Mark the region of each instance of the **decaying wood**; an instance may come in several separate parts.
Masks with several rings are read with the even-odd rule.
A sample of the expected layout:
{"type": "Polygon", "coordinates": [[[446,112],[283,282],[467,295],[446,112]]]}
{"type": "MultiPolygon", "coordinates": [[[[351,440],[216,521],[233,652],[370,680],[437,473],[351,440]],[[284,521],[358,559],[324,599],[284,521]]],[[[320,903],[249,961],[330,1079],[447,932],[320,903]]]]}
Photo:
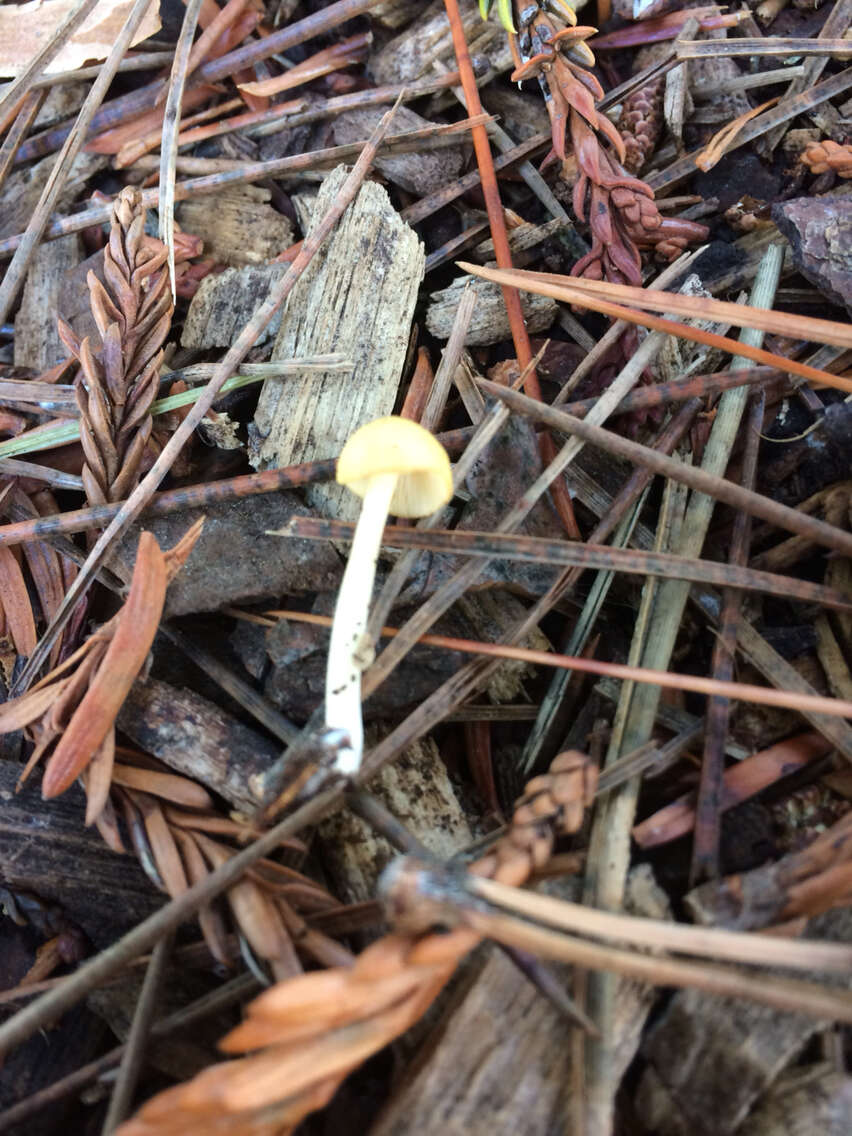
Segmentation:
{"type": "Polygon", "coordinates": [[[16,763],[0,761],[0,886],[32,892],[43,900],[59,905],[65,914],[82,929],[99,949],[162,905],[162,894],[155,889],[132,857],[119,855],[107,848],[97,830],[84,828],[85,799],[78,787],[49,802],[42,801],[35,783],[15,793],[21,767],[16,763]]]}
{"type": "MultiPolygon", "coordinates": [[[[397,762],[387,767],[367,786],[405,826],[439,861],[447,860],[471,842],[473,833],[434,741],[428,737],[410,746],[397,762]]],[[[357,902],[373,898],[380,873],[397,854],[388,841],[345,806],[322,823],[318,829],[322,859],[334,878],[336,894],[346,902],[357,902]]]]}
{"type": "MultiPolygon", "coordinates": [[[[461,174],[464,161],[464,150],[460,145],[438,150],[376,158],[376,167],[388,180],[419,197],[441,189],[461,174]]],[[[384,112],[382,107],[346,111],[336,118],[333,125],[335,143],[341,145],[354,142],[369,136],[384,112]]],[[[406,107],[399,107],[395,115],[395,127],[398,131],[421,129],[430,125],[429,121],[406,107]]]]}
{"type": "MultiPolygon", "coordinates": [[[[677,993],[646,1039],[642,1051],[649,1064],[640,1082],[636,1102],[641,1123],[660,1136],[724,1136],[735,1131],[755,1102],[820,1027],[815,1020],[739,1000],[712,998],[699,992],[685,990],[677,993]]],[[[847,941],[852,930],[852,912],[845,910],[833,912],[815,920],[809,933],[824,940],[847,941]]]]}
{"type": "MultiPolygon", "coordinates": [[[[331,374],[281,383],[274,380],[265,382],[255,416],[252,461],[258,469],[335,456],[353,430],[366,421],[392,412],[408,344],[409,330],[424,264],[423,246],[413,231],[399,218],[384,189],[373,183],[366,183],[330,238],[323,256],[315,259],[302,276],[289,298],[272,358],[291,358],[318,351],[341,351],[355,364],[350,375],[331,374]]],[[[314,506],[351,519],[358,513],[357,499],[335,485],[309,489],[308,496],[314,506]]],[[[337,195],[347,171],[341,166],[323,182],[313,218],[321,218],[337,195]]]]}
{"type": "Polygon", "coordinates": [[[372,1136],[402,1136],[416,1130],[426,1133],[441,1131],[450,1136],[492,1136],[496,1131],[523,1132],[527,1136],[548,1136],[561,1128],[568,1113],[570,1094],[570,1026],[505,956],[492,949],[469,989],[460,991],[457,1001],[451,1004],[370,1132],[372,1136]]]}
{"type": "Polygon", "coordinates": [[[248,814],[253,814],[262,799],[254,790],[265,769],[277,759],[280,751],[279,744],[250,729],[192,690],[175,687],[158,679],[151,678],[135,683],[118,717],[119,728],[141,748],[178,772],[195,779],[223,797],[232,805],[248,814]]]}
{"type": "MultiPolygon", "coordinates": [[[[290,267],[286,264],[264,264],[225,269],[222,273],[210,274],[204,278],[190,304],[181,335],[181,346],[189,348],[229,347],[267,297],[271,287],[290,267]]],[[[276,337],[280,327],[281,317],[279,313],[269,324],[257,341],[261,345],[276,337]]]]}
{"type": "MultiPolygon", "coordinates": [[[[6,180],[0,200],[0,236],[8,236],[25,230],[54,167],[56,161],[55,156],[50,155],[37,163],[15,170],[6,180]]],[[[76,158],[57,201],[57,210],[65,211],[85,191],[89,181],[108,165],[108,159],[101,155],[82,152],[76,158]]]]}
{"type": "Polygon", "coordinates": [[[263,264],[288,248],[293,242],[292,223],[270,205],[270,191],[258,186],[248,185],[233,187],[208,197],[184,202],[177,206],[176,215],[183,228],[203,240],[205,255],[227,265],[263,264]]]}
{"type": "MultiPolygon", "coordinates": [[[[532,984],[507,957],[491,948],[478,952],[469,962],[468,973],[402,1076],[369,1136],[403,1136],[415,1127],[426,1133],[442,1131],[454,1136],[464,1133],[487,1136],[501,1131],[545,1136],[570,1130],[578,1102],[573,1096],[572,1043],[575,1027],[532,984]]],[[[616,1061],[623,1072],[634,1057],[646,1016],[655,1002],[655,991],[642,982],[619,979],[616,1030],[616,1061]]],[[[645,879],[650,873],[640,870],[629,886],[630,910],[661,916],[658,897],[648,906],[656,885],[649,888],[645,879]]],[[[556,882],[547,889],[563,897],[572,892],[571,883],[556,882]]],[[[571,993],[571,971],[554,967],[555,975],[571,993]]]]}
{"type": "MultiPolygon", "coordinates": [[[[294,514],[308,512],[294,492],[280,492],[235,501],[213,503],[205,509],[189,509],[149,521],[131,531],[121,546],[123,561],[132,563],[140,532],[143,528],[154,533],[162,547],[169,547],[198,517],[205,516],[204,526],[197,549],[168,591],[165,612],[168,617],[192,612],[214,611],[228,604],[249,603],[286,594],[299,594],[309,591],[332,591],[337,585],[341,568],[340,558],[332,547],[318,548],[312,541],[289,542],[286,556],[282,554],[281,538],[269,534],[284,526],[294,514]],[[244,555],[234,556],[234,549],[244,549],[244,555]]],[[[280,386],[300,380],[276,380],[280,386]]],[[[346,377],[337,375],[337,382],[346,381],[346,377]]]]}
{"type": "MultiPolygon", "coordinates": [[[[431,4],[400,34],[375,53],[370,61],[370,71],[378,83],[407,82],[433,74],[434,61],[450,62],[453,58],[452,39],[449,24],[442,0],[432,0],[431,4]]],[[[464,27],[470,43],[484,32],[476,0],[466,0],[461,6],[464,27]]],[[[510,66],[510,57],[504,35],[493,36],[493,29],[488,29],[493,48],[505,57],[504,68],[510,66]]]]}
{"type": "Polygon", "coordinates": [[[16,366],[33,368],[37,373],[46,370],[68,357],[68,351],[62,343],[57,330],[58,298],[64,273],[73,270],[82,260],[82,246],[79,236],[75,234],[40,246],[35,255],[22,293],[21,302],[15,321],[14,361],[16,366]]]}
{"type": "MultiPolygon", "coordinates": [[[[464,346],[477,346],[493,344],[507,339],[510,335],[509,323],[501,292],[497,286],[482,280],[473,280],[472,285],[476,294],[476,304],[464,346]]],[[[449,338],[462,292],[472,283],[467,277],[459,277],[448,287],[432,294],[426,317],[427,326],[431,334],[441,341],[449,338]]],[[[541,333],[549,328],[558,314],[558,305],[548,298],[525,292],[520,295],[525,322],[530,333],[541,333]]]]}
{"type": "Polygon", "coordinates": [[[818,1132],[823,1136],[847,1136],[852,1109],[852,1079],[828,1063],[790,1070],[781,1076],[760,1102],[754,1112],[738,1131],[739,1136],[796,1136],[808,1132],[818,1132]]]}

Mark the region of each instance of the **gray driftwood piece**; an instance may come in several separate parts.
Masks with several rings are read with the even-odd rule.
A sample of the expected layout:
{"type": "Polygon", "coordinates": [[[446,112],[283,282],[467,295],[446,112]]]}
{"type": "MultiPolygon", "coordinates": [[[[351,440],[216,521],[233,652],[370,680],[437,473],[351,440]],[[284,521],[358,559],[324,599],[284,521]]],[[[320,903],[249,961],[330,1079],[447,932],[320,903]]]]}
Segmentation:
{"type": "Polygon", "coordinates": [[[44,901],[59,905],[67,917],[84,931],[96,947],[101,948],[161,906],[166,898],[153,887],[132,855],[121,855],[109,850],[96,830],[84,827],[85,799],[77,785],[57,799],[42,801],[37,772],[18,794],[14,789],[22,767],[17,763],[0,761],[0,887],[31,892],[44,901]]]}
{"type": "MultiPolygon", "coordinates": [[[[472,841],[472,834],[465,812],[456,795],[434,741],[427,737],[409,746],[397,761],[380,772],[368,785],[368,789],[441,861],[445,861],[472,841]]],[[[321,823],[318,832],[321,841],[323,861],[334,877],[336,894],[346,902],[356,902],[375,898],[378,876],[397,854],[390,844],[369,825],[345,806],[321,823]]]]}
{"type": "MultiPolygon", "coordinates": [[[[694,990],[678,991],[648,1036],[642,1050],[649,1063],[640,1083],[636,1100],[638,1115],[645,1127],[661,1136],[724,1136],[737,1130],[757,1100],[824,1024],[807,1016],[787,1013],[741,999],[719,998],[694,990]]],[[[840,908],[812,921],[808,936],[846,943],[852,933],[852,911],[840,908]]],[[[813,981],[837,982],[837,975],[809,975],[813,981]]]]}
{"type": "MultiPolygon", "coordinates": [[[[389,181],[418,196],[425,196],[449,184],[461,174],[464,161],[464,147],[458,146],[385,157],[378,155],[374,165],[389,181]]],[[[335,143],[341,145],[356,142],[369,137],[386,110],[383,106],[346,111],[334,120],[333,129],[335,143]]],[[[394,130],[399,132],[422,129],[430,125],[430,121],[406,107],[401,106],[395,111],[394,130]]]]}
{"type": "Polygon", "coordinates": [[[135,683],[119,714],[118,727],[146,752],[158,758],[177,772],[193,778],[220,795],[239,810],[252,814],[260,804],[262,791],[258,789],[265,771],[280,755],[280,746],[231,717],[211,702],[191,690],[176,687],[157,679],[150,678],[135,683]]]}
{"type": "MultiPolygon", "coordinates": [[[[425,262],[423,246],[413,231],[399,218],[383,188],[370,182],[365,183],[326,244],[299,280],[288,300],[272,359],[290,359],[310,353],[340,351],[355,364],[349,376],[333,373],[282,382],[276,380],[264,382],[256,413],[250,458],[257,468],[271,468],[336,456],[355,427],[392,411],[408,343],[410,327],[425,262]]],[[[338,486],[316,486],[306,490],[311,505],[349,520],[357,514],[357,500],[338,486]]],[[[341,165],[325,180],[319,193],[310,231],[326,213],[348,174],[341,165]]]]}
{"type": "Polygon", "coordinates": [[[23,290],[20,307],[15,319],[14,362],[17,367],[31,367],[40,372],[53,366],[68,357],[68,352],[60,340],[57,329],[58,298],[64,274],[77,266],[82,259],[82,248],[79,234],[73,234],[39,246],[35,253],[23,290]]]}
{"type": "MultiPolygon", "coordinates": [[[[432,294],[426,317],[427,330],[438,339],[447,340],[450,336],[461,295],[466,285],[470,284],[476,292],[476,303],[464,346],[479,346],[490,345],[511,338],[511,330],[499,286],[489,281],[462,276],[446,288],[432,294]]],[[[550,327],[559,312],[557,302],[547,297],[521,292],[522,309],[528,331],[533,334],[541,332],[550,327]]]]}
{"type": "MultiPolygon", "coordinates": [[[[219,274],[211,274],[204,278],[191,302],[181,335],[181,346],[189,348],[207,349],[214,347],[229,347],[267,298],[270,288],[290,268],[287,263],[229,268],[219,274]]],[[[257,340],[258,346],[276,337],[280,328],[281,316],[278,312],[257,340]]]]}

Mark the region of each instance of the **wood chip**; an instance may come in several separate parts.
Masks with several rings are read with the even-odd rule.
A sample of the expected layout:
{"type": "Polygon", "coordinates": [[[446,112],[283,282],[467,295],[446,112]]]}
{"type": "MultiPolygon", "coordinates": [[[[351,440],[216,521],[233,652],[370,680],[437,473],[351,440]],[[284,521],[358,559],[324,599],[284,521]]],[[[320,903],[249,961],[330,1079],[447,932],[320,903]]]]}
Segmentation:
{"type": "MultiPolygon", "coordinates": [[[[320,351],[340,351],[355,364],[348,377],[338,373],[288,381],[266,381],[260,396],[253,431],[251,459],[256,468],[269,468],[336,456],[351,433],[364,422],[392,412],[408,347],[409,332],[425,263],[422,244],[411,228],[400,220],[383,187],[367,182],[333,233],[321,256],[314,260],[293,288],[271,358],[288,359],[320,351]]],[[[339,517],[350,519],[358,514],[358,499],[336,486],[315,486],[308,490],[308,499],[318,509],[330,509],[339,517]]],[[[339,167],[323,182],[313,217],[323,217],[346,178],[346,167],[339,167]]]]}

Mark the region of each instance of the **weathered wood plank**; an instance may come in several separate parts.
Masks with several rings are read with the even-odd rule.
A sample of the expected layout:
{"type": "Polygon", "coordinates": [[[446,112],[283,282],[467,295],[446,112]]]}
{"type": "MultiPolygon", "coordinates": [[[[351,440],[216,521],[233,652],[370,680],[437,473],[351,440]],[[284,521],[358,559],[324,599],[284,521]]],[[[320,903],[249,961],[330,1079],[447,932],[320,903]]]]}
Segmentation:
{"type": "MultiPolygon", "coordinates": [[[[318,352],[340,351],[355,364],[350,375],[334,373],[286,382],[266,381],[256,411],[251,453],[256,468],[268,468],[335,456],[356,426],[392,411],[407,348],[409,331],[425,262],[423,246],[413,231],[399,218],[382,186],[366,182],[327,243],[302,276],[290,296],[273,353],[273,359],[287,359],[318,352]]],[[[350,493],[335,486],[314,486],[306,494],[313,505],[349,519],[357,515],[358,503],[350,493]]],[[[340,166],[324,182],[312,217],[311,232],[333,202],[348,172],[340,166]]]]}

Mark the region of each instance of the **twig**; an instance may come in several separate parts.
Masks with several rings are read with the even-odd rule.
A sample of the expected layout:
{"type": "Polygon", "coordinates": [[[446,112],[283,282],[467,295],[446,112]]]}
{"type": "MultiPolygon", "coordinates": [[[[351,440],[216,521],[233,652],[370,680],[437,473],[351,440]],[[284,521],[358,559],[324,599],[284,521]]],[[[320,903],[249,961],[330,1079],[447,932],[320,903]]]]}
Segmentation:
{"type": "Polygon", "coordinates": [[[852,43],[847,39],[822,39],[773,36],[758,38],[743,37],[739,38],[701,41],[687,40],[676,43],[675,48],[678,59],[683,60],[709,58],[746,56],[750,58],[766,56],[821,56],[845,59],[852,57],[852,43]]]}
{"type": "MultiPolygon", "coordinates": [[[[692,885],[719,874],[719,828],[722,794],[722,777],[724,769],[724,745],[728,732],[731,706],[729,700],[712,698],[708,701],[702,771],[698,797],[690,879],[692,885]]],[[[718,634],[714,648],[712,671],[714,677],[728,681],[733,676],[741,598],[739,590],[726,587],[723,592],[718,634]]],[[[765,400],[761,393],[753,397],[746,425],[746,438],[743,458],[742,485],[750,489],[755,483],[765,400]]],[[[747,563],[751,536],[751,519],[748,513],[740,512],[735,516],[728,558],[730,565],[747,563]]]]}
{"type": "Polygon", "coordinates": [[[151,947],[197,912],[199,908],[236,882],[252,864],[272,853],[283,840],[318,820],[343,800],[343,786],[339,785],[324,791],[274,826],[245,849],[237,853],[208,875],[204,880],[164,906],[94,958],[84,963],[61,983],[0,1025],[0,1055],[5,1054],[59,1016],[116,971],[151,947]]]}
{"type": "Polygon", "coordinates": [[[144,977],[118,1074],[102,1129],[102,1136],[110,1136],[127,1115],[130,1110],[137,1083],[145,1058],[145,1049],[151,1032],[157,1000],[172,942],[170,935],[160,940],[155,947],[144,977]]]}
{"type": "MultiPolygon", "coordinates": [[[[594,884],[594,903],[612,909],[621,906],[630,853],[630,836],[640,784],[634,778],[609,798],[599,831],[594,884]]],[[[596,1128],[602,1133],[608,1131],[616,1086],[613,1045],[615,984],[611,978],[591,975],[589,991],[603,1038],[590,1049],[587,1065],[589,1095],[594,1103],[596,1128]]],[[[689,585],[670,579],[659,586],[641,658],[643,666],[661,670],[667,669],[689,593],[689,585]]],[[[722,395],[700,471],[701,476],[722,481],[748,395],[745,388],[737,388],[722,395]]],[[[644,683],[634,690],[624,721],[623,733],[618,749],[611,749],[612,758],[618,757],[621,749],[632,750],[650,740],[661,690],[644,683]]],[[[697,492],[691,497],[675,549],[685,556],[699,555],[714,508],[714,498],[697,492]]],[[[754,307],[771,307],[783,260],[783,250],[775,244],[765,254],[751,295],[754,307]]],[[[762,340],[762,333],[748,328],[741,333],[741,339],[755,345],[762,340]]],[[[693,469],[684,463],[671,461],[682,470],[693,469]]],[[[684,484],[691,484],[685,478],[677,478],[684,484]]]]}
{"type": "Polygon", "coordinates": [[[24,99],[12,125],[6,134],[0,149],[0,186],[1,188],[14,162],[19,147],[26,136],[39,111],[46,96],[46,91],[30,91],[24,99]]]}
{"type": "MultiPolygon", "coordinates": [[[[363,676],[362,689],[365,697],[379,686],[417,640],[486,569],[487,561],[469,563],[461,568],[432,595],[407,622],[400,637],[381,654],[363,676]]],[[[642,373],[661,345],[662,335],[649,335],[643,342],[582,423],[584,427],[591,422],[603,422],[614,413],[621,400],[639,380],[642,373]]],[[[520,525],[540,498],[583,448],[583,442],[575,438],[568,441],[503,518],[497,527],[497,532],[511,532],[520,525]]],[[[517,394],[525,403],[536,407],[545,405],[505,386],[497,388],[513,397],[517,394]]],[[[497,384],[486,384],[488,389],[497,384]]]]}
{"type": "MultiPolygon", "coordinates": [[[[243,497],[334,480],[337,459],[326,459],[194,486],[189,486],[156,494],[144,510],[145,517],[160,516],[190,508],[205,508],[217,502],[231,501],[243,497]]],[[[56,534],[80,532],[100,527],[118,514],[126,502],[108,504],[51,515],[0,527],[0,545],[12,545],[45,538],[56,534]]],[[[438,435],[439,439],[452,456],[464,449],[474,434],[471,428],[438,435]]]]}
{"type": "MultiPolygon", "coordinates": [[[[553,735],[571,672],[558,671],[552,678],[533,727],[528,734],[520,761],[527,775],[538,766],[543,748],[553,735]]],[[[636,467],[589,537],[590,543],[604,543],[637,503],[654,476],[644,467],[636,467]]],[[[655,442],[654,449],[669,455],[690,427],[699,407],[698,401],[694,400],[681,409],[664,428],[655,442]]],[[[573,570],[562,578],[561,599],[579,583],[580,570],[573,570]]]]}
{"type": "MultiPolygon", "coordinates": [[[[512,259],[487,129],[483,126],[471,130],[497,264],[503,268],[512,268],[512,259]]],[[[452,34],[453,44],[469,116],[482,114],[482,106],[466,40],[457,0],[444,0],[452,34]]],[[[516,288],[510,285],[501,287],[518,365],[525,371],[532,359],[532,352],[521,306],[520,295],[516,288]]],[[[580,537],[569,494],[560,481],[553,479],[551,491],[554,505],[569,535],[576,540],[580,537]]],[[[548,434],[543,434],[538,442],[544,463],[553,462],[555,448],[548,434]]],[[[529,370],[525,380],[525,388],[530,397],[541,398],[541,390],[535,370],[529,370]]]]}
{"type": "MultiPolygon", "coordinates": [[[[46,1107],[76,1093],[111,1069],[122,1059],[127,1047],[125,1042],[55,1082],[46,1088],[26,1098],[0,1114],[0,1132],[9,1129],[34,1115],[46,1107]]],[[[153,1041],[192,1025],[239,1002],[257,991],[257,980],[251,974],[243,974],[208,993],[187,1006],[154,1023],[149,1036],[153,1041]]]]}
{"type": "MultiPolygon", "coordinates": [[[[612,547],[591,541],[579,543],[505,533],[411,528],[388,524],[385,529],[382,544],[389,547],[422,549],[446,554],[511,560],[549,565],[657,576],[731,588],[762,591],[780,598],[821,604],[834,609],[852,613],[852,599],[843,591],[796,578],[761,572],[745,567],[742,561],[719,562],[664,553],[628,550],[624,547],[612,547]]],[[[355,528],[354,523],[308,516],[294,516],[276,535],[313,540],[351,541],[355,528]]],[[[662,448],[655,447],[653,452],[663,452],[662,448]]]]}
{"type": "Polygon", "coordinates": [[[61,632],[81,597],[86,593],[98,568],[105,562],[115,541],[131,524],[151,499],[157,487],[186,443],[215,401],[223,384],[237,367],[290,292],[305,269],[356,195],[392,119],[395,108],[384,115],[342,187],[339,196],[310,237],[306,237],[299,253],[287,273],[274,284],[267,299],[256,312],[218,366],[204,391],[169,440],[155,463],[110,523],[96,543],[15,685],[15,694],[26,689],[39,670],[57,636],[61,632]]]}
{"type": "Polygon", "coordinates": [[[434,432],[439,425],[452,385],[454,374],[459,364],[478,296],[473,288],[466,287],[458,304],[450,335],[443,352],[420,422],[427,429],[434,432]]]}
{"type": "MultiPolygon", "coordinates": [[[[521,395],[497,384],[481,379],[477,382],[488,393],[504,402],[515,410],[565,433],[572,434],[603,449],[686,485],[708,496],[767,520],[775,526],[806,535],[817,543],[847,555],[852,554],[852,535],[838,528],[737,485],[722,478],[674,459],[659,455],[653,450],[589,423],[588,419],[578,419],[521,395]]],[[[746,388],[734,388],[739,392],[746,388]]]]}
{"type": "MultiPolygon", "coordinates": [[[[801,93],[783,98],[776,106],[745,127],[731,145],[731,152],[794,118],[847,91],[852,85],[852,68],[848,68],[801,93]]],[[[695,158],[701,151],[695,151],[678,159],[665,169],[649,176],[647,182],[657,192],[675,185],[695,172],[695,158]]]]}

